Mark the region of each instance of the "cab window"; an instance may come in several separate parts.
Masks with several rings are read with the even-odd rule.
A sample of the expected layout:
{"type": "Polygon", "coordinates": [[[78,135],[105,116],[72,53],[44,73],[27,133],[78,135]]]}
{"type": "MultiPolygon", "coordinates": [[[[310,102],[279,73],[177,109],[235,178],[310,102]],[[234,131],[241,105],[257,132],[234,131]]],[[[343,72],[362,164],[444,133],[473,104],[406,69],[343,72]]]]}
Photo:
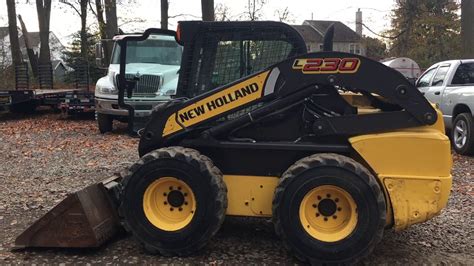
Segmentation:
{"type": "Polygon", "coordinates": [[[435,72],[436,68],[434,68],[425,72],[419,79],[417,85],[417,87],[426,87],[430,85],[430,83],[431,79],[435,72]]]}
{"type": "Polygon", "coordinates": [[[460,65],[456,71],[452,81],[451,83],[454,85],[474,84],[474,63],[465,63],[460,65]]]}
{"type": "Polygon", "coordinates": [[[431,87],[432,86],[442,86],[444,82],[446,75],[450,67],[450,65],[442,65],[444,66],[440,66],[433,79],[431,87]]]}

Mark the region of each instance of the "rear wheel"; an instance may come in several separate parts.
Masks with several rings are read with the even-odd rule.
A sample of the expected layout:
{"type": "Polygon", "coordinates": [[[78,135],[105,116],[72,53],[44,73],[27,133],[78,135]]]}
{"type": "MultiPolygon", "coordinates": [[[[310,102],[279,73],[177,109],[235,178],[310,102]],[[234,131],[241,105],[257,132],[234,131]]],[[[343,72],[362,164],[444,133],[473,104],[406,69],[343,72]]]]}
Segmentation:
{"type": "Polygon", "coordinates": [[[300,259],[312,263],[353,263],[370,253],[382,237],[386,218],[386,208],[383,193],[373,176],[362,165],[347,157],[335,154],[318,154],[304,158],[297,162],[284,173],[276,190],[273,202],[273,220],[276,232],[284,242],[286,247],[300,259]]]}
{"type": "Polygon", "coordinates": [[[211,160],[192,149],[180,147],[169,147],[156,150],[147,154],[137,163],[132,166],[129,173],[124,179],[122,183],[120,214],[123,220],[124,227],[151,253],[159,253],[165,256],[184,256],[189,255],[202,248],[218,230],[224,220],[227,203],[227,191],[221,173],[218,168],[214,166],[211,160]]]}
{"type": "Polygon", "coordinates": [[[112,131],[113,127],[113,117],[109,115],[100,113],[95,113],[97,114],[97,118],[98,126],[100,133],[104,134],[105,133],[112,131]]]}
{"type": "Polygon", "coordinates": [[[459,154],[466,155],[470,155],[474,153],[474,123],[472,114],[468,113],[461,113],[456,116],[453,123],[453,127],[451,131],[451,136],[454,150],[459,154]]]}

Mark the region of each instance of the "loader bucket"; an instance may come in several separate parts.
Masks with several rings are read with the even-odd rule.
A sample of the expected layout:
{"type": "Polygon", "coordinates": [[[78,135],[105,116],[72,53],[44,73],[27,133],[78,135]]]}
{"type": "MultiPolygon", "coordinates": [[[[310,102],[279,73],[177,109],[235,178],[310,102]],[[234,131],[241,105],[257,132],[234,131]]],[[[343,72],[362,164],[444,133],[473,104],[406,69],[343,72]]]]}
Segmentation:
{"type": "Polygon", "coordinates": [[[30,247],[64,247],[75,248],[98,247],[116,233],[119,229],[120,225],[114,200],[112,195],[114,187],[118,184],[113,178],[87,187],[75,193],[71,194],[28,228],[15,239],[15,249],[30,247]]]}

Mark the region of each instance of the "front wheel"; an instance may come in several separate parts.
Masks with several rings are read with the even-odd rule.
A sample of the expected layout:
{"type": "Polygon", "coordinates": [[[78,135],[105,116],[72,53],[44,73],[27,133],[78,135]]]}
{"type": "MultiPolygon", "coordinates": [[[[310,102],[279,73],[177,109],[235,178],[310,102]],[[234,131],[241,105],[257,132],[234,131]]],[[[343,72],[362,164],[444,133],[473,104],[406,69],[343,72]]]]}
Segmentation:
{"type": "Polygon", "coordinates": [[[456,116],[453,123],[453,127],[451,131],[451,138],[453,143],[453,147],[455,151],[459,154],[464,155],[470,155],[474,153],[474,125],[473,118],[472,114],[468,113],[461,113],[456,116]]]}
{"type": "Polygon", "coordinates": [[[339,264],[354,263],[370,253],[382,237],[386,219],[386,207],[383,193],[375,179],[365,167],[350,158],[335,154],[318,154],[301,159],[289,168],[283,175],[275,192],[273,203],[273,220],[276,232],[284,242],[286,247],[291,251],[301,260],[316,264],[339,264]]]}
{"type": "Polygon", "coordinates": [[[123,180],[120,200],[121,204],[119,211],[125,228],[132,233],[135,237],[145,248],[149,253],[159,253],[165,256],[187,256],[202,248],[218,230],[223,223],[227,206],[227,190],[221,173],[218,168],[213,165],[212,161],[195,150],[181,147],[168,147],[153,151],[142,157],[140,161],[132,166],[129,173],[123,180]]]}
{"type": "Polygon", "coordinates": [[[96,113],[97,117],[96,115],[99,131],[103,134],[112,131],[113,127],[113,117],[109,115],[100,113],[96,113]]]}

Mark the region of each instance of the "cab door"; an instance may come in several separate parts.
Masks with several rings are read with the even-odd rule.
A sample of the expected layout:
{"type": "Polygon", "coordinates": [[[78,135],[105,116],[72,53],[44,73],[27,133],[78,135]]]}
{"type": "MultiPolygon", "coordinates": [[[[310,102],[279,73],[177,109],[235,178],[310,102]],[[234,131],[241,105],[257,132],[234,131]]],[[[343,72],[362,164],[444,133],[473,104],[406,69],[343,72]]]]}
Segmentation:
{"type": "Polygon", "coordinates": [[[443,91],[446,86],[447,80],[447,75],[449,71],[450,67],[450,64],[441,64],[437,69],[435,74],[434,74],[430,85],[425,93],[425,97],[432,103],[441,104],[442,101],[443,91]]]}
{"type": "Polygon", "coordinates": [[[426,98],[426,92],[428,91],[431,84],[431,81],[438,67],[436,66],[434,66],[423,73],[417,81],[416,84],[416,86],[420,91],[426,98]]]}

